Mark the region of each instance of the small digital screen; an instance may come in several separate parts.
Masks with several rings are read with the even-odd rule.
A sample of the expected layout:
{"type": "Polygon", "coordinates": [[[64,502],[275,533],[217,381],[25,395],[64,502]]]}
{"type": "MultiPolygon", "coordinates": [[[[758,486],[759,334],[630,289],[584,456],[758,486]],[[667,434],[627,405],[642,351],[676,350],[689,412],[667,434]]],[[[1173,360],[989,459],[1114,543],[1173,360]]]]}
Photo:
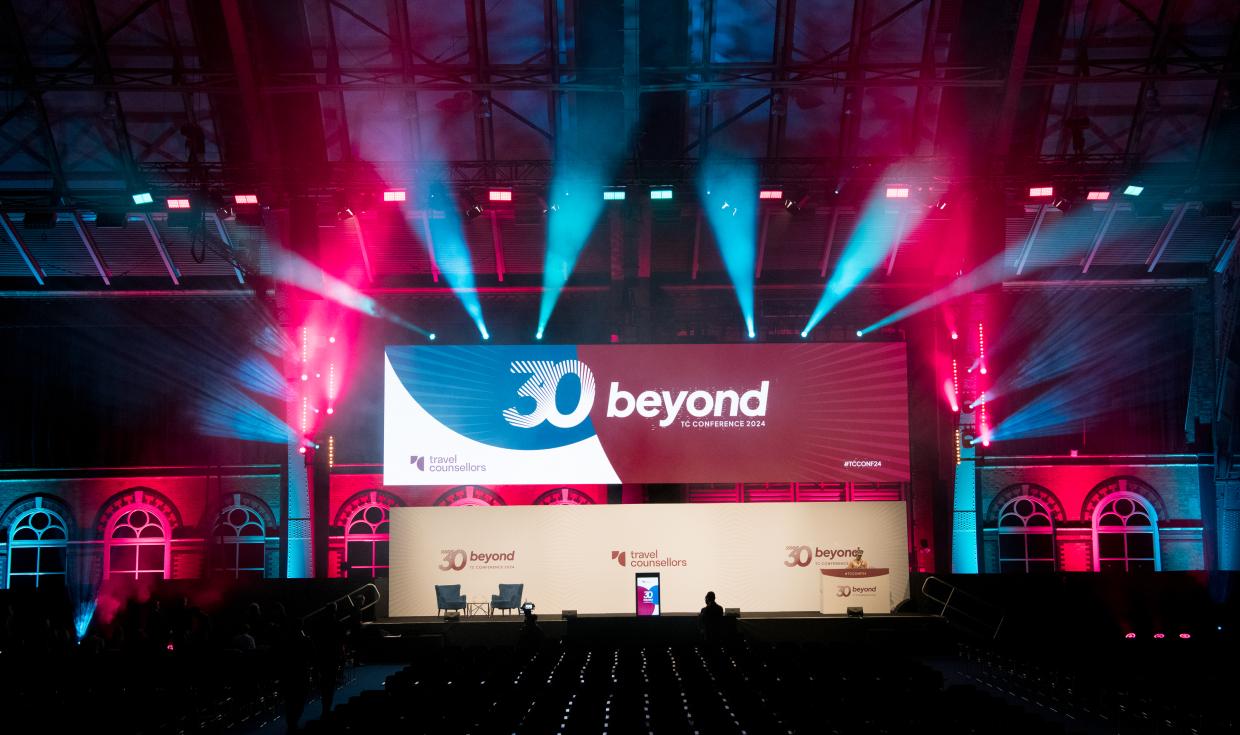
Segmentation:
{"type": "Polygon", "coordinates": [[[660,575],[656,573],[637,573],[636,578],[635,590],[636,594],[636,615],[641,616],[658,616],[660,612],[660,575]]]}

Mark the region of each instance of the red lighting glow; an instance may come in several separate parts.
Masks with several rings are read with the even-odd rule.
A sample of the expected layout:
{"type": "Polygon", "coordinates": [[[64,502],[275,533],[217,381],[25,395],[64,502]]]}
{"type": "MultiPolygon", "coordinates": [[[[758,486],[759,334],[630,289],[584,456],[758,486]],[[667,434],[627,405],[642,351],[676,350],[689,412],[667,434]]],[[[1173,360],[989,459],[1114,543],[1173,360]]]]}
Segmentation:
{"type": "Polygon", "coordinates": [[[503,201],[505,202],[512,201],[513,194],[511,190],[489,190],[488,195],[489,201],[503,201]]]}
{"type": "Polygon", "coordinates": [[[1179,638],[1184,640],[1191,639],[1191,634],[1187,633],[1181,633],[1180,635],[1179,633],[1179,638]]]}
{"type": "Polygon", "coordinates": [[[1029,197],[1034,198],[1048,198],[1054,195],[1054,188],[1051,186],[1041,186],[1037,187],[1029,187],[1029,197]]]}
{"type": "Polygon", "coordinates": [[[1090,201],[1107,201],[1110,197],[1110,191],[1088,191],[1086,197],[1086,199],[1090,201]]]}
{"type": "Polygon", "coordinates": [[[951,339],[954,340],[958,340],[959,336],[957,332],[953,330],[950,335],[951,339]]]}
{"type": "Polygon", "coordinates": [[[388,202],[402,202],[406,201],[406,190],[390,190],[388,191],[384,191],[383,196],[383,201],[388,202]]]}
{"type": "Polygon", "coordinates": [[[167,205],[168,209],[190,209],[191,206],[189,198],[169,198],[167,201],[167,205]]]}
{"type": "Polygon", "coordinates": [[[760,190],[759,197],[762,200],[777,200],[782,199],[783,195],[782,190],[760,190]]]}
{"type": "Polygon", "coordinates": [[[954,389],[952,380],[945,380],[943,386],[945,394],[953,412],[959,412],[960,409],[956,394],[954,389]]]}
{"type": "Polygon", "coordinates": [[[1127,632],[1124,637],[1127,639],[1134,639],[1138,636],[1133,632],[1127,632]]]}
{"type": "Polygon", "coordinates": [[[305,446],[301,446],[298,448],[299,454],[305,455],[307,451],[307,449],[305,446]]]}
{"type": "Polygon", "coordinates": [[[1166,637],[1164,633],[1155,633],[1153,637],[1155,638],[1153,639],[1163,639],[1166,637]]]}
{"type": "Polygon", "coordinates": [[[886,198],[891,199],[905,199],[909,198],[910,189],[906,186],[888,186],[886,189],[886,198]]]}
{"type": "Polygon", "coordinates": [[[258,196],[255,194],[238,194],[234,196],[234,204],[245,205],[258,205],[258,196]]]}

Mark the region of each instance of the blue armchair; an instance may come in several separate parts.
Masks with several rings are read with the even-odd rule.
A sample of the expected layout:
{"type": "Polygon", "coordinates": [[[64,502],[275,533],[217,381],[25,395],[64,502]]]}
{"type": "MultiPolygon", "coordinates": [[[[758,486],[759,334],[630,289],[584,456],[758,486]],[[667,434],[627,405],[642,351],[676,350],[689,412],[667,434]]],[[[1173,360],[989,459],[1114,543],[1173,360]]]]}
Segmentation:
{"type": "Polygon", "coordinates": [[[521,605],[523,590],[523,584],[499,584],[499,595],[491,595],[491,611],[500,610],[514,611],[521,605]]]}
{"type": "Polygon", "coordinates": [[[451,610],[462,610],[466,608],[466,597],[460,593],[460,584],[453,585],[435,585],[435,589],[437,602],[437,612],[451,610]]]}

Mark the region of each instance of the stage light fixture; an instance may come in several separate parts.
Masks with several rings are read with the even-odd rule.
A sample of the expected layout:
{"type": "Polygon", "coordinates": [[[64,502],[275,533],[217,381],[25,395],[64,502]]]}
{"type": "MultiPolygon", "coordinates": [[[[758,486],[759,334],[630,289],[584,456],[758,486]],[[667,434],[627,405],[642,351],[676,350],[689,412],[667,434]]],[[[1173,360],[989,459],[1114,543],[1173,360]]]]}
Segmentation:
{"type": "Polygon", "coordinates": [[[471,221],[484,213],[483,207],[475,202],[469,205],[463,212],[464,219],[467,221],[471,221]]]}
{"type": "Polygon", "coordinates": [[[1029,198],[1048,198],[1054,196],[1054,188],[1051,186],[1039,186],[1035,187],[1030,187],[1028,191],[1029,198]]]}
{"type": "Polygon", "coordinates": [[[431,332],[428,336],[429,341],[435,341],[437,337],[436,333],[431,332]]]}
{"type": "Polygon", "coordinates": [[[1054,208],[1066,214],[1073,208],[1074,204],[1073,200],[1069,197],[1065,195],[1061,195],[1052,199],[1051,206],[1054,208]]]}
{"type": "Polygon", "coordinates": [[[133,203],[137,205],[149,204],[153,203],[153,197],[151,193],[148,192],[134,193],[132,196],[133,203]]]}
{"type": "Polygon", "coordinates": [[[171,210],[187,210],[191,208],[191,204],[189,198],[169,198],[167,201],[167,208],[171,210]]]}
{"type": "Polygon", "coordinates": [[[1087,192],[1086,199],[1088,201],[1107,201],[1110,197],[1110,192],[1103,190],[1092,190],[1087,192]]]}
{"type": "Polygon", "coordinates": [[[1165,639],[1165,637],[1166,637],[1164,633],[1158,632],[1160,633],[1154,633],[1153,638],[1159,640],[1165,639]]]}
{"type": "Polygon", "coordinates": [[[343,207],[337,211],[336,217],[340,221],[346,221],[355,217],[355,214],[351,208],[347,207],[343,207]]]}
{"type": "Polygon", "coordinates": [[[759,190],[759,200],[781,200],[783,197],[783,190],[766,189],[766,190],[759,190]]]}
{"type": "Polygon", "coordinates": [[[1144,191],[1144,187],[1139,185],[1127,185],[1124,191],[1124,195],[1136,197],[1141,195],[1144,191]]]}
{"type": "Polygon", "coordinates": [[[406,190],[388,190],[383,192],[383,202],[406,202],[406,190]]]}
{"type": "Polygon", "coordinates": [[[1184,640],[1191,639],[1191,636],[1192,637],[1190,633],[1179,633],[1179,638],[1184,640]]]}
{"type": "Polygon", "coordinates": [[[258,196],[255,194],[236,194],[234,197],[234,203],[240,205],[258,205],[258,196]]]}
{"type": "Polygon", "coordinates": [[[898,185],[896,186],[888,186],[886,189],[886,198],[891,199],[907,199],[911,195],[908,186],[898,185]]]}
{"type": "Polygon", "coordinates": [[[298,449],[299,454],[305,455],[307,452],[307,448],[304,446],[300,446],[298,449]]]}
{"type": "Polygon", "coordinates": [[[544,331],[541,330],[537,331],[535,336],[536,340],[541,340],[543,337],[543,332],[544,331]]]}
{"type": "Polygon", "coordinates": [[[510,190],[497,190],[493,189],[488,191],[488,200],[495,202],[511,202],[513,199],[513,192],[510,190]]]}
{"type": "Polygon", "coordinates": [[[626,194],[624,190],[605,190],[603,193],[603,197],[604,201],[622,201],[626,199],[626,194]]]}
{"type": "Polygon", "coordinates": [[[1137,635],[1133,632],[1129,632],[1124,635],[1125,639],[1130,639],[1128,640],[1136,639],[1137,635]]]}
{"type": "Polygon", "coordinates": [[[336,343],[336,339],[334,336],[330,336],[328,340],[330,344],[334,344],[336,343]]]}
{"type": "Polygon", "coordinates": [[[334,414],[334,407],[329,406],[326,410],[326,414],[330,415],[334,414]]]}
{"type": "Polygon", "coordinates": [[[652,189],[650,192],[650,200],[669,200],[673,199],[673,191],[670,189],[652,189]]]}
{"type": "Polygon", "coordinates": [[[803,339],[808,337],[808,331],[803,330],[800,334],[800,335],[803,339]]]}
{"type": "Polygon", "coordinates": [[[862,330],[856,330],[855,334],[857,338],[863,337],[863,333],[864,334],[862,330]]]}
{"type": "Polygon", "coordinates": [[[957,332],[953,330],[950,335],[951,339],[954,340],[958,340],[959,338],[958,332],[957,332]]]}

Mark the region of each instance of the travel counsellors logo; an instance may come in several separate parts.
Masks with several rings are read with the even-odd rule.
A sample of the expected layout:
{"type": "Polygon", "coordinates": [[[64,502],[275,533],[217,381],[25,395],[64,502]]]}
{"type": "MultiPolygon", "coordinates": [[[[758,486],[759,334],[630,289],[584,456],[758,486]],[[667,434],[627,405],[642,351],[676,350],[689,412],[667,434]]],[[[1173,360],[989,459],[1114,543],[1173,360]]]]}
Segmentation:
{"type": "Polygon", "coordinates": [[[477,464],[464,460],[459,460],[456,454],[444,456],[438,455],[410,455],[410,465],[422,472],[438,472],[442,473],[459,472],[486,472],[486,465],[477,464]]]}
{"type": "Polygon", "coordinates": [[[676,567],[687,567],[687,560],[683,558],[674,558],[662,556],[657,548],[649,551],[627,550],[612,550],[610,558],[618,563],[620,567],[637,568],[676,567]]]}

